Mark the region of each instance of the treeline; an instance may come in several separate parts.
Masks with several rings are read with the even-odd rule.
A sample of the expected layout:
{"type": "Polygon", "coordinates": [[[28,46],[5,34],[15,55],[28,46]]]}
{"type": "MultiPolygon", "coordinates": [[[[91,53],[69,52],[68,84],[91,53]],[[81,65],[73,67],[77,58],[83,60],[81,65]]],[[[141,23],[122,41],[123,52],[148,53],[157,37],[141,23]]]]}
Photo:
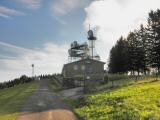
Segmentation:
{"type": "Polygon", "coordinates": [[[27,77],[26,75],[23,75],[19,78],[17,78],[13,80],[8,81],[1,83],[0,84],[0,89],[2,89],[12,87],[16,85],[27,83],[34,81],[34,78],[27,77]]]}
{"type": "Polygon", "coordinates": [[[61,74],[47,74],[45,75],[40,75],[33,78],[34,77],[28,77],[25,75],[23,75],[19,78],[15,78],[17,79],[7,81],[2,83],[0,83],[0,89],[2,89],[12,87],[16,85],[27,83],[31,82],[35,80],[46,79],[55,79],[57,77],[61,77],[61,74]]]}
{"type": "Polygon", "coordinates": [[[47,75],[43,75],[37,76],[41,79],[53,79],[57,76],[61,76],[61,74],[45,74],[47,75]]]}
{"type": "Polygon", "coordinates": [[[149,15],[148,16],[148,21],[147,25],[143,26],[145,25],[141,24],[139,29],[137,31],[137,29],[129,33],[127,37],[125,38],[122,36],[117,42],[115,46],[114,45],[110,51],[109,64],[108,63],[109,72],[112,73],[126,73],[130,70],[133,75],[135,72],[135,70],[139,74],[140,72],[146,74],[149,69],[151,68],[155,68],[159,73],[160,71],[160,10],[158,9],[155,11],[150,11],[149,15]]]}

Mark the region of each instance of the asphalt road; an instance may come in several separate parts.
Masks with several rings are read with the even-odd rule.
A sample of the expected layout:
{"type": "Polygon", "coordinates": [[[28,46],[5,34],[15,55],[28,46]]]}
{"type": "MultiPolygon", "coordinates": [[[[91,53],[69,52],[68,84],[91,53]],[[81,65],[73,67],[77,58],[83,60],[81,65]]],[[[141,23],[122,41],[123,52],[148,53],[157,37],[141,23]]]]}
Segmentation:
{"type": "Polygon", "coordinates": [[[77,119],[69,106],[65,103],[64,102],[61,98],[51,91],[48,86],[49,86],[50,82],[49,79],[43,79],[45,80],[41,80],[37,89],[29,98],[25,104],[20,115],[17,119],[18,120],[77,120],[77,119]]]}

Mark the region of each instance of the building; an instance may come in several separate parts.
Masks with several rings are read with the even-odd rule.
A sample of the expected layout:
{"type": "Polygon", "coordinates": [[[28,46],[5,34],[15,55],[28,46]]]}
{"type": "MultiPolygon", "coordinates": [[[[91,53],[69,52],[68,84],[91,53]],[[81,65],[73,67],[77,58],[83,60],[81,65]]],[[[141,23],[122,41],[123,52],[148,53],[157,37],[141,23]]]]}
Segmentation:
{"type": "MultiPolygon", "coordinates": [[[[67,80],[75,79],[73,80],[77,82],[82,81],[90,81],[90,80],[94,83],[104,79],[104,64],[106,63],[99,61],[100,57],[96,52],[95,46],[95,42],[97,39],[94,35],[93,31],[89,29],[88,34],[88,43],[80,44],[76,41],[75,40],[72,44],[71,42],[71,48],[68,50],[70,63],[68,63],[63,66],[62,73],[63,77],[68,79],[67,80]],[[96,82],[93,82],[94,81],[96,82]]],[[[66,79],[64,80],[65,82],[66,80],[66,79]]]]}
{"type": "Polygon", "coordinates": [[[93,75],[95,80],[95,78],[97,78],[102,75],[103,75],[104,71],[104,64],[106,63],[93,59],[87,58],[85,59],[81,59],[81,60],[66,64],[64,66],[62,70],[63,77],[68,78],[74,78],[80,76],[84,76],[89,77],[93,79],[93,75]],[[96,77],[97,75],[98,77],[96,77]]]}

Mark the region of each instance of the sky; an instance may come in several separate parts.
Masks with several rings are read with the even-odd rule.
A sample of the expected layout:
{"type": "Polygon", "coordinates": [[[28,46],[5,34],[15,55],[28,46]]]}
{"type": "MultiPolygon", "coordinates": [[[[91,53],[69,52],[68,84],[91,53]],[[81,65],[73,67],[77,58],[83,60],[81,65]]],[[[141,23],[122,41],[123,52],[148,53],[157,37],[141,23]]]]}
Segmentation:
{"type": "Polygon", "coordinates": [[[68,62],[68,48],[70,47],[70,43],[76,40],[81,43],[86,42],[87,40],[87,34],[89,23],[94,31],[97,37],[96,46],[97,53],[101,56],[101,61],[107,62],[108,60],[109,52],[111,48],[122,35],[125,36],[131,31],[138,28],[141,23],[146,24],[147,22],[148,13],[152,10],[160,9],[160,0],[0,0],[0,82],[4,81],[11,80],[24,74],[30,76],[31,76],[31,64],[35,64],[35,75],[45,74],[60,73],[64,64],[68,62]]]}

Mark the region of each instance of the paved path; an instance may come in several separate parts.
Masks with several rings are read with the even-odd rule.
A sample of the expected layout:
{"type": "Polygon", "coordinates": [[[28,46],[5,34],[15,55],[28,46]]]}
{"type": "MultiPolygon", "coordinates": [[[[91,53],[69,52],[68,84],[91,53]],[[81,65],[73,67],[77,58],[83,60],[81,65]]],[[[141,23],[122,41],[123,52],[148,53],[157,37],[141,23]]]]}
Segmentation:
{"type": "Polygon", "coordinates": [[[70,107],[61,100],[61,98],[56,95],[56,93],[51,92],[48,87],[49,83],[50,83],[48,79],[44,79],[46,80],[41,80],[39,85],[37,89],[30,97],[24,106],[22,110],[22,114],[16,119],[19,120],[77,120],[73,112],[72,112],[70,107]]]}

